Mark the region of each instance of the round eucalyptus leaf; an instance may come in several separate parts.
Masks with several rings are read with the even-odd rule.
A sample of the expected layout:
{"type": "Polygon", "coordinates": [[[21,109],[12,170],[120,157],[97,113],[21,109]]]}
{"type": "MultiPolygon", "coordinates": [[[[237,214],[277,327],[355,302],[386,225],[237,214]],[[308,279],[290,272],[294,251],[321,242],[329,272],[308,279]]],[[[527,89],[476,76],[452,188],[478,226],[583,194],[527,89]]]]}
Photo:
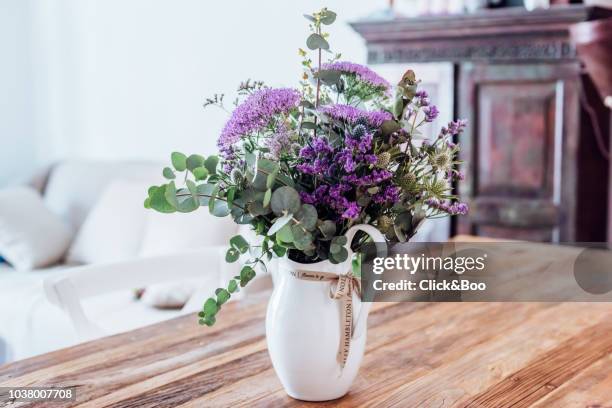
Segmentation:
{"type": "Polygon", "coordinates": [[[280,216],[289,213],[295,214],[300,210],[301,202],[298,192],[294,188],[287,186],[283,186],[273,192],[270,203],[272,211],[278,216],[280,216]]]}
{"type": "Polygon", "coordinates": [[[280,241],[286,243],[292,243],[294,239],[293,234],[291,227],[292,226],[285,224],[276,234],[276,238],[280,241]]]}
{"type": "Polygon", "coordinates": [[[315,230],[317,225],[318,215],[316,209],[313,205],[309,204],[303,204],[300,209],[296,215],[296,219],[301,223],[301,225],[309,231],[315,230]]]}
{"type": "Polygon", "coordinates": [[[165,167],[162,173],[165,178],[170,180],[175,179],[176,176],[170,167],[165,167]]]}
{"type": "Polygon", "coordinates": [[[325,10],[322,16],[321,17],[320,21],[322,24],[329,25],[333,24],[335,21],[337,16],[336,13],[330,10],[325,10]]]}
{"type": "Polygon", "coordinates": [[[178,171],[185,171],[187,166],[186,167],[186,162],[187,158],[183,153],[177,152],[173,152],[171,155],[171,161],[174,168],[178,171]]]}
{"type": "Polygon", "coordinates": [[[212,298],[208,298],[203,307],[203,310],[206,316],[213,316],[218,312],[219,308],[216,301],[212,298]]]}
{"type": "Polygon", "coordinates": [[[203,156],[195,154],[191,154],[186,160],[186,167],[192,172],[195,168],[200,167],[204,165],[205,159],[203,156]]]}
{"type": "Polygon", "coordinates": [[[336,253],[330,253],[330,261],[335,264],[345,262],[348,257],[348,252],[346,248],[342,247],[340,251],[336,253]]]}
{"type": "Polygon", "coordinates": [[[162,185],[163,186],[156,186],[149,189],[149,203],[150,207],[156,211],[164,213],[172,213],[176,211],[176,208],[170,203],[166,197],[166,186],[162,185]]]}
{"type": "Polygon", "coordinates": [[[329,44],[321,35],[314,33],[307,38],[307,42],[306,43],[308,48],[312,50],[320,49],[329,50],[329,44]]]}
{"type": "Polygon", "coordinates": [[[256,217],[259,216],[268,214],[272,211],[267,207],[264,207],[262,203],[258,201],[248,203],[247,207],[250,214],[256,217]]]}
{"type": "Polygon", "coordinates": [[[319,227],[319,229],[325,238],[331,239],[334,235],[336,232],[336,226],[334,222],[329,220],[325,220],[327,221],[323,221],[319,227]]]}

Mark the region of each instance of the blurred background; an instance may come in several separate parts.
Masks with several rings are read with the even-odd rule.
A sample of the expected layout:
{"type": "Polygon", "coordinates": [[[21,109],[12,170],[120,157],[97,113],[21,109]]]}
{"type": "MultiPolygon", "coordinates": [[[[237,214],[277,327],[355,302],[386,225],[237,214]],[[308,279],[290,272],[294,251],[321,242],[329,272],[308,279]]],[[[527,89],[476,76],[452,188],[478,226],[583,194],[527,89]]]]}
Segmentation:
{"type": "Polygon", "coordinates": [[[241,0],[218,2],[199,0],[0,0],[0,363],[14,360],[198,310],[202,299],[236,272],[224,264],[223,252],[229,238],[242,231],[228,219],[218,219],[205,213],[161,215],[143,209],[147,186],[162,182],[161,171],[172,151],[210,155],[216,151],[216,140],[229,114],[214,107],[203,110],[205,97],[224,92],[229,109],[239,83],[249,78],[274,86],[297,86],[302,71],[297,49],[303,47],[309,30],[302,15],[327,6],[339,15],[331,29],[330,46],[347,60],[369,65],[394,84],[408,68],[414,70],[442,114],[423,132],[430,137],[451,119],[466,118],[470,122],[460,141],[465,179],[454,186],[457,194],[471,205],[469,216],[426,223],[415,240],[443,241],[457,234],[548,242],[611,242],[610,113],[612,106],[612,0],[292,0],[241,0]],[[171,282],[155,286],[161,278],[171,282]]]}

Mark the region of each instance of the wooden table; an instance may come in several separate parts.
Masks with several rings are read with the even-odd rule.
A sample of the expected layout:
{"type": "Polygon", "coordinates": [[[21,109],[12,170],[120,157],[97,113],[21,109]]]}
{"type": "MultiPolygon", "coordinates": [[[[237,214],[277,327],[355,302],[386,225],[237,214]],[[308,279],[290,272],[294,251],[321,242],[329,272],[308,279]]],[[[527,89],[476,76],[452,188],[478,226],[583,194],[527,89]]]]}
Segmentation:
{"type": "Polygon", "coordinates": [[[226,307],[217,325],[213,329],[199,327],[193,316],[184,317],[0,367],[0,386],[77,386],[77,402],[65,405],[54,403],[45,406],[114,407],[144,407],[325,406],[437,407],[460,406],[483,407],[525,406],[550,407],[612,407],[612,304],[530,303],[380,303],[375,305],[369,319],[368,344],[361,371],[348,396],[340,400],[322,404],[307,404],[287,397],[275,375],[267,353],[264,332],[265,301],[260,299],[255,303],[237,302],[226,307]]]}
{"type": "MultiPolygon", "coordinates": [[[[77,386],[77,401],[69,404],[48,403],[37,406],[120,407],[230,407],[325,406],[432,407],[612,407],[612,303],[376,303],[370,315],[367,348],[360,373],[347,397],[331,402],[311,405],[286,396],[274,372],[266,349],[264,319],[267,292],[226,305],[213,329],[197,326],[196,316],[187,316],[0,367],[0,386],[77,386]]],[[[34,406],[26,404],[0,404],[0,406],[34,406]]]]}

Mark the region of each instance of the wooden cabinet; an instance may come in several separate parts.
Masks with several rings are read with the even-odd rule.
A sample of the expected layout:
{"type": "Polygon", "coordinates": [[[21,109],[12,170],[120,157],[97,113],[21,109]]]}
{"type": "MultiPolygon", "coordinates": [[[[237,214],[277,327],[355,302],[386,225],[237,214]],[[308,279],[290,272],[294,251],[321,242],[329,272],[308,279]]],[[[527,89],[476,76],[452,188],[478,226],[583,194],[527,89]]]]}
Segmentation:
{"type": "Polygon", "coordinates": [[[584,109],[584,103],[596,108],[598,125],[607,131],[607,115],[588,78],[583,72],[574,47],[569,41],[569,27],[574,23],[612,15],[612,11],[579,5],[528,12],[522,9],[499,9],[463,16],[449,16],[358,22],[352,25],[367,41],[369,62],[375,64],[404,63],[406,70],[415,62],[450,61],[454,68],[453,92],[454,96],[453,116],[469,119],[469,126],[461,137],[463,169],[467,177],[456,186],[456,192],[471,205],[470,215],[454,219],[453,232],[504,238],[562,242],[605,241],[609,178],[606,161],[597,146],[591,118],[584,109]]]}
{"type": "Polygon", "coordinates": [[[577,147],[579,136],[578,117],[579,95],[579,68],[578,63],[497,65],[462,63],[459,72],[459,116],[468,119],[469,125],[461,141],[464,172],[469,175],[458,187],[460,194],[472,204],[471,216],[458,218],[458,232],[495,237],[509,237],[540,241],[570,240],[575,234],[576,214],[575,210],[577,147]]]}

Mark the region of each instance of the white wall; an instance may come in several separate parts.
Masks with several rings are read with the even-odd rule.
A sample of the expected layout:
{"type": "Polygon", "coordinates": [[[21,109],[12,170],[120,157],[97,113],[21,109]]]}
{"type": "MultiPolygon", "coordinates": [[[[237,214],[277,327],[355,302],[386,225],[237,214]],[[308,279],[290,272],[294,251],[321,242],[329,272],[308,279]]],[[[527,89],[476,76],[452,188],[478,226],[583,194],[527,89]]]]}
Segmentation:
{"type": "Polygon", "coordinates": [[[32,88],[29,80],[31,75],[31,64],[29,51],[29,32],[28,28],[29,10],[27,3],[16,0],[0,0],[0,186],[18,178],[24,169],[35,163],[35,146],[32,138],[34,122],[32,100],[32,88]]]}
{"type": "Polygon", "coordinates": [[[211,154],[227,114],[214,108],[202,110],[203,99],[216,92],[226,92],[229,106],[239,82],[247,78],[260,79],[274,86],[297,86],[301,63],[296,48],[303,47],[308,25],[302,15],[325,5],[339,13],[339,20],[332,26],[330,42],[333,48],[356,62],[364,62],[366,54],[362,39],[345,23],[386,7],[386,0],[328,1],[239,0],[220,2],[194,0],[0,0],[0,56],[10,64],[0,64],[0,86],[10,86],[8,93],[0,95],[0,137],[3,145],[0,154],[0,186],[16,173],[15,163],[24,161],[39,164],[66,157],[155,159],[165,160],[172,150],[211,154]]]}

